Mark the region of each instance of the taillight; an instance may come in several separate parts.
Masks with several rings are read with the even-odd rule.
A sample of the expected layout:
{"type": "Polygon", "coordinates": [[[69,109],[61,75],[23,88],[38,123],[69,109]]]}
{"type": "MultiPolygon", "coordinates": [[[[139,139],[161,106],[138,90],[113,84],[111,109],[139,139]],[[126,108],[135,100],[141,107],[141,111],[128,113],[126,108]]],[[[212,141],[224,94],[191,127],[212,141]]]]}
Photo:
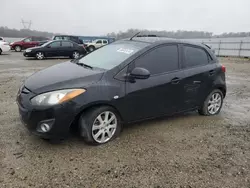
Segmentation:
{"type": "Polygon", "coordinates": [[[223,73],[224,72],[225,74],[226,70],[226,67],[222,65],[221,68],[223,73]]]}

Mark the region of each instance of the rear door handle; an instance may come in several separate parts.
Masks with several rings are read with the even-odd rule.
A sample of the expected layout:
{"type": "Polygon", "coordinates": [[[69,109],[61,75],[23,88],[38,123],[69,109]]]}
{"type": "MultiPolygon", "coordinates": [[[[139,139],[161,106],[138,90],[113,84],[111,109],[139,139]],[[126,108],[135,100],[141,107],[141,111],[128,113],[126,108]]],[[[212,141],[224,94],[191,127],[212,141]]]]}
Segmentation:
{"type": "Polygon", "coordinates": [[[173,84],[178,84],[180,82],[180,78],[176,78],[178,77],[174,78],[171,80],[172,85],[173,84]]]}
{"type": "Polygon", "coordinates": [[[214,75],[215,71],[214,70],[210,70],[209,73],[210,76],[214,75]]]}

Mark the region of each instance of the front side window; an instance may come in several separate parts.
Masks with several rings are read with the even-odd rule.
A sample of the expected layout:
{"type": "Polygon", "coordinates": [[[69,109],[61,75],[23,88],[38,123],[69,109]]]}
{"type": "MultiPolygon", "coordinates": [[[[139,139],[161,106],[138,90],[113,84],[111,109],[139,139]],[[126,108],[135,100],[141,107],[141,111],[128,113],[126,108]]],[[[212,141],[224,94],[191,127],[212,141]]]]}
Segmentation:
{"type": "Polygon", "coordinates": [[[60,47],[60,42],[53,42],[48,45],[52,48],[55,48],[60,47]]]}
{"type": "Polygon", "coordinates": [[[57,36],[53,39],[56,40],[62,40],[64,38],[60,36],[57,36]]]}
{"type": "Polygon", "coordinates": [[[96,67],[104,69],[109,70],[117,66],[130,57],[140,50],[144,48],[150,44],[144,43],[136,43],[132,42],[122,43],[118,42],[120,43],[114,43],[105,46],[85,56],[79,60],[79,63],[82,63],[88,65],[92,67],[96,67]]]}
{"type": "Polygon", "coordinates": [[[31,42],[31,38],[27,38],[23,40],[25,41],[23,42],[31,42]]]}
{"type": "Polygon", "coordinates": [[[141,67],[147,69],[150,73],[152,75],[169,72],[173,71],[178,70],[179,67],[178,62],[178,49],[177,45],[165,45],[167,46],[163,46],[157,47],[157,48],[150,51],[135,61],[135,67],[141,67]]]}
{"type": "Polygon", "coordinates": [[[103,41],[99,40],[95,43],[98,44],[102,44],[102,42],[103,41]]]}
{"type": "Polygon", "coordinates": [[[185,63],[186,67],[194,67],[196,66],[208,64],[208,56],[206,52],[202,49],[198,47],[186,46],[184,46],[184,53],[185,63]]]}

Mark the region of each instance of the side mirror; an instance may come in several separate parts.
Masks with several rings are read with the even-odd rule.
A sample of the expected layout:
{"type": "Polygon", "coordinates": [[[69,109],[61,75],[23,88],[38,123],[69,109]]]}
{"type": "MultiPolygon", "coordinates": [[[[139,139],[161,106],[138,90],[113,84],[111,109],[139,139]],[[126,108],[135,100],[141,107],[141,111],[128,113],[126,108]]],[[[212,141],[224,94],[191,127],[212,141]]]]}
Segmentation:
{"type": "Polygon", "coordinates": [[[148,79],[150,77],[150,73],[147,69],[139,67],[134,68],[131,72],[130,75],[130,77],[131,77],[135,79],[148,79]]]}

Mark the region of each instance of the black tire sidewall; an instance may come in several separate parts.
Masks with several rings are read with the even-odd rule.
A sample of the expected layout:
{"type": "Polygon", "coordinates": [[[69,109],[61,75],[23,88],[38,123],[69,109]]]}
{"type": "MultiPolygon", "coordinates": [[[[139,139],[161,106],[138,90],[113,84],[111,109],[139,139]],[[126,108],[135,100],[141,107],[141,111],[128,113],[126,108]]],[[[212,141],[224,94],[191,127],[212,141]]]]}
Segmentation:
{"type": "Polygon", "coordinates": [[[80,133],[86,143],[93,145],[98,145],[105,144],[116,138],[120,133],[122,129],[122,125],[120,116],[119,115],[114,108],[113,108],[109,106],[101,106],[99,107],[95,107],[90,109],[86,112],[83,112],[83,113],[80,118],[79,123],[79,127],[80,133]],[[112,138],[108,141],[104,143],[100,143],[95,141],[92,135],[92,128],[94,121],[98,115],[105,111],[109,111],[115,114],[115,115],[117,119],[117,127],[115,132],[112,138]]]}
{"type": "Polygon", "coordinates": [[[203,104],[202,108],[200,109],[200,113],[207,116],[211,116],[219,114],[223,105],[224,100],[223,102],[224,97],[222,91],[218,89],[216,89],[212,91],[207,97],[203,104]],[[219,93],[221,97],[221,105],[219,109],[215,114],[211,114],[208,110],[208,103],[212,95],[216,93],[219,93]]]}

